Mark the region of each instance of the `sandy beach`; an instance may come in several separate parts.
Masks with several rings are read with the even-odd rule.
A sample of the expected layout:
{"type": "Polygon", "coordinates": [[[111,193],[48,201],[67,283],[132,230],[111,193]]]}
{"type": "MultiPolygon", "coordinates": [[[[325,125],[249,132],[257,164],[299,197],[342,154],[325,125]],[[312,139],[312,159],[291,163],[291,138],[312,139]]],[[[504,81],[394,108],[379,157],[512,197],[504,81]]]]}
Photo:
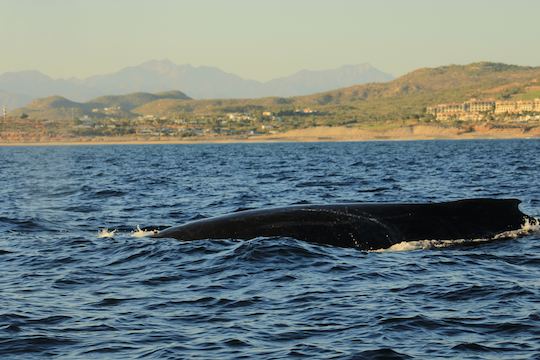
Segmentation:
{"type": "Polygon", "coordinates": [[[466,128],[436,126],[432,125],[413,125],[387,129],[382,131],[355,127],[317,127],[293,130],[282,133],[267,135],[245,136],[204,136],[189,138],[143,138],[131,136],[117,137],[76,138],[64,139],[50,139],[11,141],[0,140],[0,146],[41,146],[92,145],[175,144],[230,143],[259,142],[329,142],[352,141],[376,141],[391,140],[400,141],[451,139],[457,140],[476,139],[507,139],[530,138],[540,138],[540,126],[528,127],[510,127],[498,128],[485,125],[476,125],[466,128]]]}

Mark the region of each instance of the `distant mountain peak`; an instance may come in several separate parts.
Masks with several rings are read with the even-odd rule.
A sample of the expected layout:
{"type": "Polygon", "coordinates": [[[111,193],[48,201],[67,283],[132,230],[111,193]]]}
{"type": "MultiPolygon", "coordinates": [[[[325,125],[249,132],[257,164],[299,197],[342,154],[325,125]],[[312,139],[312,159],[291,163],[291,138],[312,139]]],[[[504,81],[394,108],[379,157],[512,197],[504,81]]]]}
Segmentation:
{"type": "Polygon", "coordinates": [[[133,68],[142,68],[154,71],[161,72],[167,72],[175,69],[179,66],[178,65],[168,59],[163,59],[159,60],[150,60],[143,63],[137,66],[133,66],[133,68]]]}
{"type": "Polygon", "coordinates": [[[162,59],[152,59],[145,62],[140,65],[149,64],[157,64],[172,65],[176,66],[177,64],[170,60],[171,59],[164,58],[162,59]]]}
{"type": "Polygon", "coordinates": [[[274,93],[278,93],[282,96],[295,96],[312,94],[350,86],[374,82],[385,82],[395,79],[392,75],[383,72],[366,63],[354,65],[344,65],[336,68],[325,70],[302,70],[289,76],[272,80],[266,83],[267,87],[271,89],[274,93]]]}
{"type": "Polygon", "coordinates": [[[12,72],[6,72],[0,75],[0,81],[18,80],[31,81],[52,81],[53,79],[41,72],[36,70],[22,70],[24,71],[12,72]]]}
{"type": "Polygon", "coordinates": [[[54,108],[71,108],[79,105],[79,104],[68,99],[62,96],[55,95],[43,98],[34,100],[30,103],[29,107],[37,109],[54,108]]]}

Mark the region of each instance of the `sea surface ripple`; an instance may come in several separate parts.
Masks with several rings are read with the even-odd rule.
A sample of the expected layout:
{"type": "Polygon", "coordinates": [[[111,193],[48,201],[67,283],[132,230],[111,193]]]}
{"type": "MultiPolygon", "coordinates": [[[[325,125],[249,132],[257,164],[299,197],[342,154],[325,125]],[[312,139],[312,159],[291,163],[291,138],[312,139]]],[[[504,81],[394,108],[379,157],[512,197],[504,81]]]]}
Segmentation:
{"type": "Polygon", "coordinates": [[[136,226],[168,226],[243,209],[304,203],[445,201],[471,197],[520,198],[523,212],[540,216],[540,140],[534,140],[458,141],[104,146],[40,147],[0,147],[0,359],[68,358],[73,359],[214,359],[287,359],[291,358],[400,359],[421,358],[438,359],[540,359],[540,234],[474,245],[398,252],[369,252],[315,245],[287,238],[185,242],[131,236],[136,226]],[[118,230],[113,238],[98,238],[98,229],[118,230]]]}

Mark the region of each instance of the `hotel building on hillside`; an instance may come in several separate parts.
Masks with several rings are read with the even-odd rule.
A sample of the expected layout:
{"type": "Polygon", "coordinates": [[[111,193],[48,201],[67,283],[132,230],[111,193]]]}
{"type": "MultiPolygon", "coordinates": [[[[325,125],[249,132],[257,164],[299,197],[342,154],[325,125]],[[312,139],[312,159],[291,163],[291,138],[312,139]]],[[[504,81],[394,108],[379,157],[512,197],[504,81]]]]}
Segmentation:
{"type": "Polygon", "coordinates": [[[489,99],[482,100],[472,99],[463,103],[456,103],[440,104],[427,107],[426,112],[432,115],[438,120],[443,121],[455,119],[464,120],[483,120],[487,114],[495,114],[499,115],[510,114],[514,115],[530,113],[540,113],[540,99],[528,100],[515,100],[497,101],[489,99]]]}
{"type": "Polygon", "coordinates": [[[503,113],[512,114],[519,114],[529,112],[540,112],[540,99],[536,99],[532,100],[510,101],[498,101],[495,110],[495,114],[505,114],[503,113]]]}

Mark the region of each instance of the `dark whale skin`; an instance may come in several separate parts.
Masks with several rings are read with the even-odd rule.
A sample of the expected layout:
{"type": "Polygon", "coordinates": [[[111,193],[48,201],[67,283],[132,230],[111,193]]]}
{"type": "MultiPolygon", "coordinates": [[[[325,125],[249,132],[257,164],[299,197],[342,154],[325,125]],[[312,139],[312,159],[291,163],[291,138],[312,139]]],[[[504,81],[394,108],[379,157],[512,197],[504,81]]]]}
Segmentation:
{"type": "Polygon", "coordinates": [[[534,224],[537,220],[520,212],[518,199],[499,199],[481,198],[435,203],[348,203],[329,205],[300,205],[241,211],[225,215],[190,222],[179,226],[168,228],[153,236],[160,238],[173,238],[185,241],[207,239],[251,239],[259,237],[288,237],[313,243],[370,250],[384,249],[398,243],[422,240],[487,239],[508,231],[518,230],[528,221],[534,224]]]}

